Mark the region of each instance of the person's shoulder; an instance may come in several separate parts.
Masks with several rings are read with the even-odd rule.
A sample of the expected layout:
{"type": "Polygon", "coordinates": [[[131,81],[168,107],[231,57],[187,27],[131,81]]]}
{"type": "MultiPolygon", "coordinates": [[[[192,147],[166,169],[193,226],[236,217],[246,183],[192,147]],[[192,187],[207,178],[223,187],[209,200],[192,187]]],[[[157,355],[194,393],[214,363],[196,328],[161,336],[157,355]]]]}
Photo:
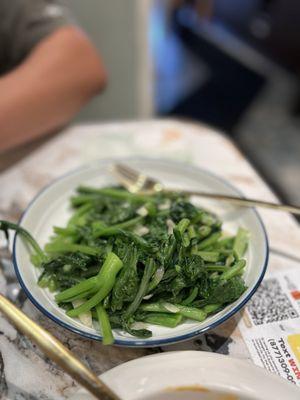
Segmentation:
{"type": "Polygon", "coordinates": [[[6,59],[0,60],[0,64],[7,64],[2,66],[2,69],[12,68],[20,63],[40,41],[53,33],[58,29],[68,25],[76,25],[76,22],[69,10],[64,4],[59,1],[53,0],[0,0],[0,13],[2,20],[0,23],[0,29],[4,32],[1,45],[6,47],[6,59]]]}
{"type": "Polygon", "coordinates": [[[55,19],[55,18],[70,17],[70,13],[66,6],[61,2],[57,0],[0,0],[0,13],[2,21],[0,22],[3,23],[7,18],[10,19],[18,18],[22,19],[22,17],[29,15],[38,15],[55,19]]]}

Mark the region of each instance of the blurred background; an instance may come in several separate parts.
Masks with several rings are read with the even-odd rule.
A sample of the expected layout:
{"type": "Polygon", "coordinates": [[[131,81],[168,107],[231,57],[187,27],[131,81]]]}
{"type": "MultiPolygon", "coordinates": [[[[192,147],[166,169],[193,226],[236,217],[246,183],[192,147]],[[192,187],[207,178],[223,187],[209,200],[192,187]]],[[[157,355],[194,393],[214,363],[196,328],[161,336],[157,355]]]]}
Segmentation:
{"type": "Polygon", "coordinates": [[[116,0],[112,1],[98,0],[66,0],[67,4],[101,51],[109,72],[109,85],[105,93],[87,106],[77,118],[77,122],[151,118],[155,116],[172,117],[181,117],[207,123],[225,132],[242,150],[283,200],[300,203],[300,186],[298,177],[300,170],[300,89],[299,83],[300,65],[300,0],[116,0]]]}

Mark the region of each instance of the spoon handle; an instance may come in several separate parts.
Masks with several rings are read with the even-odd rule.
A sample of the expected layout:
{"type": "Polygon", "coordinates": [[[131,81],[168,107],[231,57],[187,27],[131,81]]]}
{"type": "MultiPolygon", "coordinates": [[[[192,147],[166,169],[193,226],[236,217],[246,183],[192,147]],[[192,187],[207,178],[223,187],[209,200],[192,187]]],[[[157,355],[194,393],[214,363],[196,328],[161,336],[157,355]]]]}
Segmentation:
{"type": "Polygon", "coordinates": [[[12,303],[2,295],[0,293],[0,311],[14,324],[17,329],[27,336],[39,346],[46,355],[56,363],[65,371],[90,392],[98,399],[105,400],[121,400],[118,396],[88,368],[69,350],[58,340],[43,328],[28,317],[12,303]]]}

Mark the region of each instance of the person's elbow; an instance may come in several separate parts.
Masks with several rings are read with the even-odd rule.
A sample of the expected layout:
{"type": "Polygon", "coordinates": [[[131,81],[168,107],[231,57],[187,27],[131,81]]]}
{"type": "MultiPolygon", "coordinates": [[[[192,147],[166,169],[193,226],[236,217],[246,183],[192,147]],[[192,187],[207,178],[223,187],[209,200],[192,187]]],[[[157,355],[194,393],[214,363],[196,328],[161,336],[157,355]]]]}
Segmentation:
{"type": "Polygon", "coordinates": [[[44,107],[47,112],[46,120],[52,120],[43,124],[43,131],[54,129],[58,126],[62,126],[69,122],[84,105],[103,90],[107,83],[107,74],[99,52],[89,39],[78,27],[66,26],[54,32],[38,44],[32,51],[28,57],[15,73],[22,82],[22,87],[26,89],[30,86],[31,97],[43,98],[44,107]]]}
{"type": "Polygon", "coordinates": [[[85,56],[84,60],[84,64],[82,74],[82,78],[85,83],[88,90],[90,90],[91,94],[98,94],[104,90],[108,83],[108,74],[99,54],[95,48],[88,43],[87,48],[83,50],[83,56],[85,56]]]}
{"type": "Polygon", "coordinates": [[[104,67],[100,67],[95,71],[93,71],[92,76],[92,86],[96,94],[102,92],[106,87],[108,83],[108,75],[106,70],[104,67]]]}
{"type": "Polygon", "coordinates": [[[97,49],[84,32],[74,26],[66,26],[58,30],[41,42],[32,53],[31,58],[32,63],[27,63],[35,66],[35,71],[38,67],[42,76],[48,73],[56,91],[62,91],[77,104],[82,105],[92,97],[98,94],[104,89],[107,84],[108,79],[106,69],[99,53],[97,49]],[[51,53],[51,58],[47,57],[51,53]]]}
{"type": "Polygon", "coordinates": [[[78,83],[81,87],[86,96],[90,97],[94,96],[98,94],[104,90],[108,82],[108,76],[107,72],[100,55],[98,51],[85,35],[79,31],[73,32],[75,42],[74,45],[74,49],[76,53],[77,75],[78,83]]]}
{"type": "Polygon", "coordinates": [[[94,63],[90,63],[88,59],[86,59],[85,70],[79,75],[79,79],[81,79],[82,83],[81,85],[83,93],[85,93],[87,98],[95,96],[99,94],[104,90],[108,83],[108,78],[107,73],[104,67],[100,65],[91,65],[94,63]]]}

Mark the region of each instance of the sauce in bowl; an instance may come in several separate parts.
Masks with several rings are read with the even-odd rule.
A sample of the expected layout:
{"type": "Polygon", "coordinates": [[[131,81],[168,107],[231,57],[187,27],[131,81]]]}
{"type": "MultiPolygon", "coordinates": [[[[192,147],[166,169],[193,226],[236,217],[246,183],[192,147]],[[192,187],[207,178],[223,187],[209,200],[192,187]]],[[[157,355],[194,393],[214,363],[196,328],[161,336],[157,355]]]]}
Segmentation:
{"type": "Polygon", "coordinates": [[[193,385],[191,386],[187,386],[171,387],[161,392],[153,394],[149,396],[141,398],[140,400],[203,400],[255,400],[245,396],[238,396],[234,394],[227,392],[222,392],[208,389],[208,388],[198,385],[193,385]]]}

